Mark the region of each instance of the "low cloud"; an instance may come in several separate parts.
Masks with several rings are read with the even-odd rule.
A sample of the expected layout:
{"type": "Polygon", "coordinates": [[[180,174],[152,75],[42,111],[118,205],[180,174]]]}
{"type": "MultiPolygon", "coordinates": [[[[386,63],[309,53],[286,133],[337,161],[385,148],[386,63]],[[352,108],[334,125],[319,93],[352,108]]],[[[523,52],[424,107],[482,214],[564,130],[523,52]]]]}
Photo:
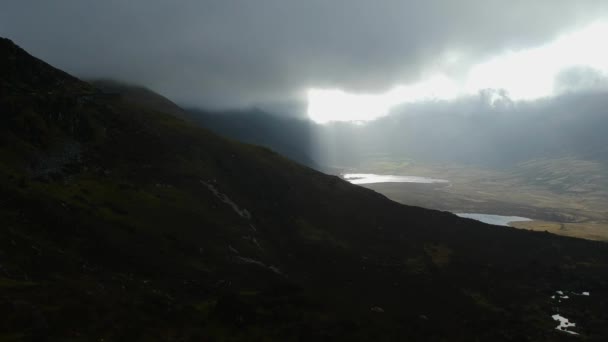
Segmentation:
{"type": "Polygon", "coordinates": [[[458,78],[471,64],[510,49],[528,48],[549,41],[561,33],[570,31],[606,16],[608,5],[605,1],[470,1],[337,0],[286,1],[282,0],[238,1],[215,0],[201,1],[187,0],[176,2],[160,0],[102,1],[65,0],[47,1],[6,0],[0,13],[0,35],[11,38],[34,54],[81,77],[109,77],[145,85],[186,105],[213,107],[233,107],[278,100],[302,98],[307,87],[338,88],[348,91],[375,93],[385,91],[394,85],[416,81],[434,68],[446,69],[450,77],[458,78]]]}

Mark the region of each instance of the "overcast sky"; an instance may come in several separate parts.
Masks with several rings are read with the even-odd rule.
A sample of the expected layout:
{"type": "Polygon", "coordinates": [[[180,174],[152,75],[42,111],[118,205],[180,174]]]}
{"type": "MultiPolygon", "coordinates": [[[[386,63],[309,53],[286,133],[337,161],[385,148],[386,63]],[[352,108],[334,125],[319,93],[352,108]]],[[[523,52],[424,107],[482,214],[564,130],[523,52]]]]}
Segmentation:
{"type": "Polygon", "coordinates": [[[437,70],[457,80],[472,66],[507,51],[531,48],[551,41],[560,35],[608,17],[608,1],[558,0],[457,0],[432,1],[384,0],[164,0],[39,0],[3,0],[0,7],[0,35],[12,39],[31,53],[60,68],[82,77],[107,77],[145,85],[182,104],[210,107],[235,107],[263,102],[282,101],[304,95],[307,88],[337,88],[352,92],[383,92],[398,84],[414,82],[437,70]]]}

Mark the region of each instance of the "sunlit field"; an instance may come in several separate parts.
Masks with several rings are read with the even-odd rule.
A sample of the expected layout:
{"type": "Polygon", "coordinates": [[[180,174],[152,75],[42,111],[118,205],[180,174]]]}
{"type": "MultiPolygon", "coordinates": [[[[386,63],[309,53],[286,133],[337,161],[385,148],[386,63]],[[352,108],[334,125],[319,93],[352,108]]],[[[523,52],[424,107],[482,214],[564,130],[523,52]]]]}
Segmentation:
{"type": "Polygon", "coordinates": [[[580,183],[586,183],[585,179],[596,175],[595,164],[571,160],[532,161],[516,169],[500,171],[475,167],[443,164],[429,164],[406,161],[397,162],[384,159],[378,159],[369,163],[363,168],[368,172],[438,178],[447,179],[449,183],[420,184],[414,183],[380,183],[363,185],[381,193],[401,203],[454,212],[477,212],[491,214],[528,217],[534,220],[527,222],[513,222],[511,226],[594,240],[608,240],[608,214],[604,208],[608,208],[608,194],[600,181],[594,185],[581,186],[569,183],[564,175],[576,173],[580,183]],[[544,179],[537,179],[539,170],[547,168],[551,169],[552,175],[544,179]]]}

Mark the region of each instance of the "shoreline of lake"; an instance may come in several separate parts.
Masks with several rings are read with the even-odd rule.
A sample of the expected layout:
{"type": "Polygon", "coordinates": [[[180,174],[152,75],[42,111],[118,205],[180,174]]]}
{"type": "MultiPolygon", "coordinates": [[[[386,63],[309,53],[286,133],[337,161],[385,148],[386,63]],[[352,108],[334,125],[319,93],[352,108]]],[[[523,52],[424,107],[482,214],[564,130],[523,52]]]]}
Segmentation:
{"type": "Polygon", "coordinates": [[[342,175],[342,178],[348,181],[353,184],[358,185],[366,184],[385,183],[417,183],[426,184],[445,183],[449,183],[448,180],[417,176],[391,175],[383,175],[367,173],[347,173],[342,175]]]}

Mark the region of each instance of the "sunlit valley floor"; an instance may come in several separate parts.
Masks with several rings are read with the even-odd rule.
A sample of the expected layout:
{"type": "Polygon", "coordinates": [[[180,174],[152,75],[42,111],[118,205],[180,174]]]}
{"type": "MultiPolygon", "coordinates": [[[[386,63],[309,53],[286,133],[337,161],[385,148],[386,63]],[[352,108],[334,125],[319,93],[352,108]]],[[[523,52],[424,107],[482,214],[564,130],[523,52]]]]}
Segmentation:
{"type": "Polygon", "coordinates": [[[502,170],[453,164],[436,164],[377,157],[370,159],[357,168],[342,169],[342,173],[351,172],[371,173],[385,175],[418,176],[448,180],[447,183],[440,182],[436,183],[394,182],[362,184],[362,186],[375,190],[400,203],[459,213],[474,213],[530,217],[532,221],[512,222],[508,225],[518,228],[545,231],[561,235],[596,240],[608,240],[608,196],[605,174],[608,174],[599,163],[566,158],[529,161],[508,169],[502,170]]]}

